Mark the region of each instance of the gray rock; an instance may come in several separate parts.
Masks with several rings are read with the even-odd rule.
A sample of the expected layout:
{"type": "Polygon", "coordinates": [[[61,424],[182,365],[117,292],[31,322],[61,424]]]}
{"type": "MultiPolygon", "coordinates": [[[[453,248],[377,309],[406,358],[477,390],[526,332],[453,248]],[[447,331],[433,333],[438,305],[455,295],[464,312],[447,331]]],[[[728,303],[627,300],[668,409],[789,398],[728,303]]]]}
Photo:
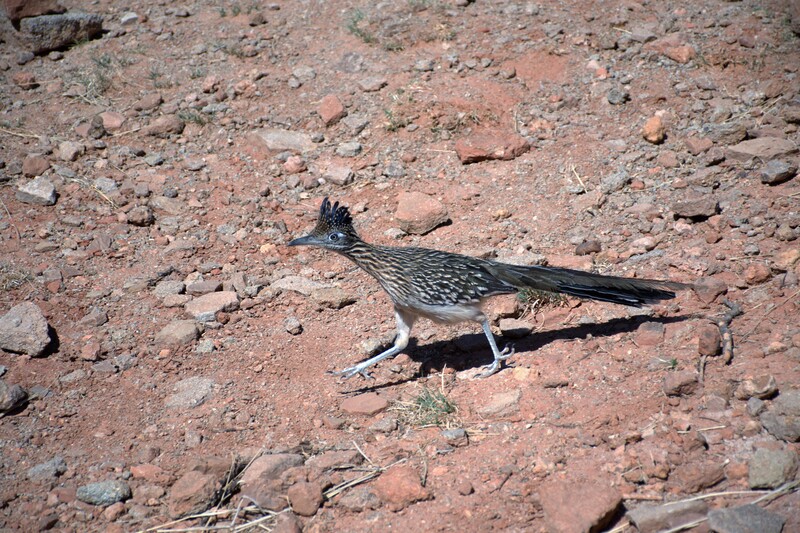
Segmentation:
{"type": "Polygon", "coordinates": [[[654,533],[675,528],[706,516],[708,506],[702,501],[682,501],[658,505],[643,505],[628,512],[627,515],[631,521],[637,528],[640,533],[654,533]]]}
{"type": "Polygon", "coordinates": [[[149,166],[153,167],[162,165],[165,160],[162,154],[158,152],[155,152],[148,155],[144,158],[145,163],[149,166]]]}
{"type": "Polygon", "coordinates": [[[796,389],[791,389],[781,393],[775,400],[771,408],[761,414],[760,420],[765,429],[774,436],[780,439],[790,442],[796,442],[800,441],[800,390],[796,389]]]}
{"type": "Polygon", "coordinates": [[[383,169],[382,175],[394,178],[400,178],[406,176],[406,171],[404,167],[401,163],[395,162],[389,162],[383,169]]]}
{"type": "Polygon", "coordinates": [[[50,206],[55,204],[57,200],[57,195],[56,190],[52,182],[45,177],[39,176],[20,185],[15,195],[18,200],[24,203],[37,205],[50,206]]]}
{"type": "Polygon", "coordinates": [[[73,141],[64,141],[59,144],[58,151],[58,155],[61,160],[64,161],[74,162],[84,153],[86,148],[82,143],[73,141]]]}
{"type": "Polygon", "coordinates": [[[362,132],[369,123],[369,119],[364,116],[360,115],[348,115],[341,120],[342,123],[347,126],[350,130],[351,134],[356,135],[362,132]]]}
{"type": "Polygon", "coordinates": [[[14,307],[7,313],[0,318],[0,348],[10,352],[26,354],[35,357],[42,355],[51,341],[48,322],[37,305],[31,302],[24,302],[14,307]]]}
{"type": "Polygon", "coordinates": [[[601,179],[600,188],[602,193],[607,194],[621,190],[631,181],[631,177],[626,171],[622,170],[611,174],[601,179]]]}
{"type": "Polygon", "coordinates": [[[772,159],[760,171],[760,178],[762,183],[773,185],[782,183],[791,179],[796,175],[798,169],[796,165],[777,159],[772,159]]]}
{"type": "Polygon", "coordinates": [[[103,18],[101,15],[75,12],[68,13],[25,18],[20,21],[20,30],[29,37],[34,53],[41,55],[51,51],[67,47],[79,42],[89,40],[101,35],[103,18]]]}
{"type": "Polygon", "coordinates": [[[442,431],[442,436],[451,446],[458,447],[466,446],[469,442],[467,431],[462,428],[457,428],[455,429],[448,429],[442,431]]]}
{"type": "Polygon", "coordinates": [[[184,346],[189,344],[198,339],[201,333],[199,326],[194,320],[177,320],[168,324],[155,335],[155,344],[165,346],[184,346]]]}
{"type": "Polygon", "coordinates": [[[292,316],[284,319],[284,327],[286,331],[293,335],[297,335],[301,334],[303,330],[301,323],[296,317],[292,316]]]}
{"type": "Polygon", "coordinates": [[[125,12],[120,17],[120,24],[123,26],[133,25],[139,21],[139,17],[137,13],[133,12],[125,12]]]}
{"type": "Polygon", "coordinates": [[[338,156],[342,157],[354,157],[360,154],[362,150],[362,146],[360,143],[352,141],[354,142],[344,142],[338,145],[335,151],[338,156]]]}
{"type": "Polygon", "coordinates": [[[93,184],[95,188],[105,193],[111,193],[118,190],[118,186],[115,180],[107,177],[99,177],[94,180],[93,184]]]}
{"type": "Polygon", "coordinates": [[[301,132],[297,132],[279,129],[263,129],[252,132],[247,139],[256,147],[263,147],[270,151],[279,152],[288,150],[297,153],[309,151],[314,149],[314,143],[309,135],[301,132]]]}
{"type": "Polygon", "coordinates": [[[229,312],[234,311],[239,308],[239,300],[235,291],[220,291],[203,295],[189,302],[184,306],[187,314],[200,322],[210,322],[216,320],[216,313],[221,312],[229,312]]]}
{"type": "Polygon", "coordinates": [[[130,487],[126,482],[118,480],[103,481],[91,483],[78,487],[76,494],[77,499],[87,504],[102,506],[108,506],[120,501],[124,501],[132,497],[132,493],[130,487]]]}
{"type": "Polygon", "coordinates": [[[329,182],[338,185],[346,185],[352,182],[354,175],[351,167],[339,165],[330,165],[327,169],[323,176],[324,179],[329,182]]]}
{"type": "Polygon", "coordinates": [[[144,227],[152,225],[155,221],[154,211],[149,206],[141,205],[130,210],[127,215],[128,223],[135,226],[144,227]]]}
{"type": "Polygon", "coordinates": [[[273,282],[270,287],[273,291],[280,290],[287,290],[297,292],[306,296],[310,296],[313,291],[331,287],[331,286],[317,282],[301,276],[287,276],[273,282]]]}
{"type": "Polygon", "coordinates": [[[766,510],[754,504],[749,504],[733,508],[713,510],[708,515],[708,525],[711,530],[717,533],[781,533],[785,519],[779,515],[766,510]]]}
{"type": "Polygon", "coordinates": [[[171,280],[165,280],[158,283],[154,290],[155,297],[162,298],[172,294],[182,294],[185,290],[185,284],[183,281],[171,280]]]}
{"type": "Polygon", "coordinates": [[[387,79],[383,77],[368,77],[359,81],[358,84],[362,91],[367,92],[374,92],[379,90],[387,85],[387,79]]]}
{"type": "Polygon", "coordinates": [[[716,214],[719,209],[719,205],[715,197],[701,196],[686,200],[678,201],[673,204],[672,209],[676,217],[687,218],[693,220],[704,220],[716,214]]]}
{"type": "Polygon", "coordinates": [[[797,470],[797,456],[795,452],[791,450],[780,450],[758,449],[749,461],[748,480],[750,488],[755,489],[770,489],[777,488],[788,480],[792,479],[797,470]]]}
{"type": "Polygon", "coordinates": [[[435,66],[435,62],[431,59],[422,59],[417,61],[414,65],[414,70],[421,72],[429,72],[434,70],[435,66]]]}
{"type": "Polygon", "coordinates": [[[53,459],[36,465],[28,469],[27,475],[28,479],[35,481],[43,481],[52,480],[64,474],[67,470],[67,465],[64,459],[59,456],[55,456],[53,459]]]}
{"type": "Polygon", "coordinates": [[[612,88],[607,94],[607,99],[610,104],[615,105],[621,105],[627,102],[631,98],[628,92],[624,90],[616,88],[612,88]]]}
{"type": "Polygon", "coordinates": [[[325,308],[340,309],[355,302],[356,298],[344,290],[338,287],[323,287],[312,291],[311,295],[311,299],[319,305],[325,308]]]}
{"type": "Polygon", "coordinates": [[[28,398],[28,395],[24,388],[17,384],[8,385],[4,380],[0,379],[0,413],[12,411],[23,405],[28,398]]]}
{"type": "Polygon", "coordinates": [[[174,393],[167,397],[165,401],[165,406],[169,408],[187,409],[197,407],[203,404],[212,394],[215,383],[213,379],[196,376],[177,382],[173,387],[174,393]]]}

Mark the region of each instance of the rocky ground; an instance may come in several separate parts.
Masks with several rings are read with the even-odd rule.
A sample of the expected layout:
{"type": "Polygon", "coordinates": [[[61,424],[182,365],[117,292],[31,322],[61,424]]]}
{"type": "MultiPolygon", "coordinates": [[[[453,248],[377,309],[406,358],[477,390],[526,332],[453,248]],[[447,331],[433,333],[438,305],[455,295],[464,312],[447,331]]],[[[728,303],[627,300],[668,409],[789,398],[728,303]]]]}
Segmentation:
{"type": "Polygon", "coordinates": [[[118,531],[265,527],[279,531],[489,530],[546,531],[662,531],[688,523],[700,531],[800,531],[800,499],[796,479],[800,433],[800,181],[797,177],[800,114],[800,10],[791,1],[529,2],[451,0],[219,2],[15,2],[7,0],[0,55],[0,531],[118,531]],[[392,340],[395,325],[389,299],[369,276],[334,254],[284,245],[312,227],[323,196],[349,204],[362,237],[378,244],[426,246],[519,263],[539,263],[697,284],[666,304],[642,310],[530,293],[494,299],[487,311],[498,334],[517,349],[507,368],[486,380],[473,379],[492,355],[477,325],[439,326],[421,320],[407,352],[374,368],[375,380],[340,380],[326,372],[355,364],[392,340]]]}

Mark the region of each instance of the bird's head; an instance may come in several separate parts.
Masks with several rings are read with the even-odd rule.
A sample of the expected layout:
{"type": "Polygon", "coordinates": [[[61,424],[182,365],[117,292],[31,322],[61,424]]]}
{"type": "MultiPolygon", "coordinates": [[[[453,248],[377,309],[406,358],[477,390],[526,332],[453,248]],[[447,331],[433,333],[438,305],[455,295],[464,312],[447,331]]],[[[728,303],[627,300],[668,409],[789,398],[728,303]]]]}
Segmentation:
{"type": "Polygon", "coordinates": [[[288,243],[289,246],[311,245],[341,252],[345,251],[356,242],[360,240],[352,224],[352,218],[346,206],[340,206],[338,202],[331,204],[327,196],[322,202],[316,227],[307,235],[293,240],[288,243]]]}

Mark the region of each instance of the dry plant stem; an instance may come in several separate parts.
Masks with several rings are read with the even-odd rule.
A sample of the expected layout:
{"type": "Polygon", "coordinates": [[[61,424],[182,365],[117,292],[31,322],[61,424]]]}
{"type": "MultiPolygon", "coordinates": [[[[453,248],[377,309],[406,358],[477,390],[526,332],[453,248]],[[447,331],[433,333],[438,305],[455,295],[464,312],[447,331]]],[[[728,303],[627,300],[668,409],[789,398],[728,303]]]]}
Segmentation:
{"type": "Polygon", "coordinates": [[[17,132],[10,130],[2,128],[0,128],[0,132],[10,135],[19,137],[24,138],[30,138],[39,139],[40,137],[39,135],[24,133],[17,132]]]}
{"type": "Polygon", "coordinates": [[[12,227],[13,227],[16,233],[18,240],[21,240],[21,236],[20,232],[18,228],[13,222],[13,218],[5,203],[0,198],[0,203],[5,211],[8,217],[12,227]]]}
{"type": "Polygon", "coordinates": [[[750,336],[770,314],[779,308],[799,295],[800,295],[800,289],[789,296],[780,303],[772,307],[761,316],[757,322],[750,331],[749,331],[741,337],[744,339],[750,336]]]}

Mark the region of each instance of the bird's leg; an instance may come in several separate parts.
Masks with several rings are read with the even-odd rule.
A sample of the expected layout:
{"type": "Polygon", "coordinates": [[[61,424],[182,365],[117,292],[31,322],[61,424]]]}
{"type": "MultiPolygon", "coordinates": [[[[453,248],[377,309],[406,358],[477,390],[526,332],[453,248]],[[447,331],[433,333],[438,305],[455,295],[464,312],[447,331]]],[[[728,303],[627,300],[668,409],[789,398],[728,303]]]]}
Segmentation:
{"type": "Polygon", "coordinates": [[[398,354],[407,347],[409,341],[411,329],[416,318],[416,316],[407,312],[395,309],[397,325],[397,333],[392,347],[381,353],[356,365],[340,371],[333,372],[333,374],[342,376],[347,379],[359,373],[366,378],[371,380],[372,376],[365,370],[369,367],[383,360],[394,356],[398,354]]]}
{"type": "Polygon", "coordinates": [[[502,362],[508,359],[514,354],[514,350],[513,346],[506,346],[501,353],[498,348],[490,328],[488,320],[484,317],[481,323],[482,328],[489,342],[494,357],[494,361],[486,367],[486,371],[475,376],[479,378],[484,378],[494,374],[502,367],[502,362]]]}

